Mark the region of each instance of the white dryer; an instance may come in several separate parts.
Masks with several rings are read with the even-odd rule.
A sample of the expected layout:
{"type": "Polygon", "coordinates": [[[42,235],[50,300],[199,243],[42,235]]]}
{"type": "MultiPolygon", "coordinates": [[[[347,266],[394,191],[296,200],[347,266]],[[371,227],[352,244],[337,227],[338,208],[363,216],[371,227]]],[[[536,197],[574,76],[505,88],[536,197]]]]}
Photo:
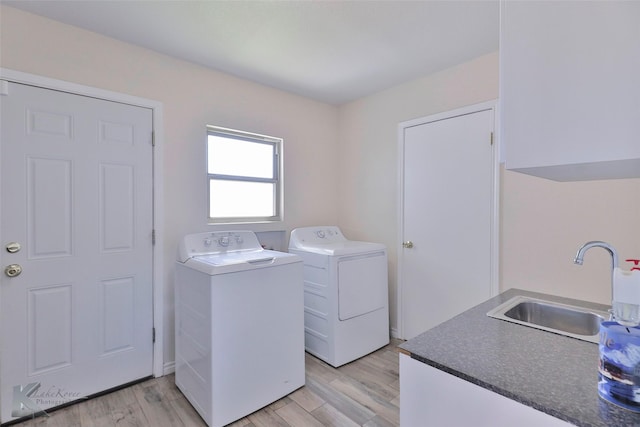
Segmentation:
{"type": "Polygon", "coordinates": [[[230,231],[193,234],[185,236],[179,247],[175,278],[176,384],[209,426],[220,427],[235,421],[277,400],[305,384],[303,306],[303,261],[296,255],[262,249],[254,233],[250,231],[230,231]]]}
{"type": "Polygon", "coordinates": [[[335,367],[341,366],[388,344],[389,340],[388,284],[386,247],[382,244],[347,240],[338,227],[334,226],[301,227],[292,231],[289,244],[289,252],[302,257],[304,265],[304,306],[305,350],[335,367]]]}

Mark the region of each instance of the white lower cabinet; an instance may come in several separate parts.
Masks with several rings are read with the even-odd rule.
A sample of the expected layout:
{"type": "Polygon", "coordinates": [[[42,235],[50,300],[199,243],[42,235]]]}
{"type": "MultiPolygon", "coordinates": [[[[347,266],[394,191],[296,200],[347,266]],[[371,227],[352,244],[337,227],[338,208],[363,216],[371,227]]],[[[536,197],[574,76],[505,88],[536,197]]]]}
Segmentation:
{"type": "Polygon", "coordinates": [[[447,373],[416,360],[407,355],[400,353],[400,423],[402,427],[461,427],[466,426],[483,427],[511,427],[516,425],[520,427],[553,427],[571,425],[566,422],[447,373]]]}

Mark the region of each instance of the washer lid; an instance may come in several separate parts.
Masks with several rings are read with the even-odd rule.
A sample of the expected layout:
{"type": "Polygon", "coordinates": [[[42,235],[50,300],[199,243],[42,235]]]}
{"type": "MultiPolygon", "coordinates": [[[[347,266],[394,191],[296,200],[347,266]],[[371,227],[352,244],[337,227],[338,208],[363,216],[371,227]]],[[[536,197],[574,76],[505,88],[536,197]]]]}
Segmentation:
{"type": "Polygon", "coordinates": [[[297,255],[269,250],[260,249],[251,251],[235,251],[224,253],[197,255],[190,258],[184,263],[184,265],[207,274],[212,275],[224,274],[283,265],[302,261],[297,255]]]}
{"type": "Polygon", "coordinates": [[[377,243],[353,241],[312,245],[303,245],[296,248],[288,248],[291,250],[296,250],[327,255],[330,256],[337,256],[358,254],[377,251],[383,251],[386,249],[385,245],[377,243]]]}
{"type": "Polygon", "coordinates": [[[386,250],[385,244],[347,240],[337,226],[319,226],[317,227],[305,227],[292,230],[289,245],[289,250],[295,250],[315,253],[333,256],[356,254],[367,252],[386,250]]]}

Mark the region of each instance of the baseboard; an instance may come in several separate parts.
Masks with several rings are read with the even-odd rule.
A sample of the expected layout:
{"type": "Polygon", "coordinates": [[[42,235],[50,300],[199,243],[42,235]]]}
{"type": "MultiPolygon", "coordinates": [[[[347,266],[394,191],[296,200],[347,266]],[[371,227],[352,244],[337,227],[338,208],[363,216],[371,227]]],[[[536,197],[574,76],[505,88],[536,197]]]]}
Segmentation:
{"type": "Polygon", "coordinates": [[[391,327],[390,330],[391,338],[398,339],[400,338],[399,331],[395,328],[391,327]]]}
{"type": "Polygon", "coordinates": [[[168,362],[163,365],[163,375],[167,375],[171,374],[175,372],[175,361],[170,361],[172,362],[168,362]]]}

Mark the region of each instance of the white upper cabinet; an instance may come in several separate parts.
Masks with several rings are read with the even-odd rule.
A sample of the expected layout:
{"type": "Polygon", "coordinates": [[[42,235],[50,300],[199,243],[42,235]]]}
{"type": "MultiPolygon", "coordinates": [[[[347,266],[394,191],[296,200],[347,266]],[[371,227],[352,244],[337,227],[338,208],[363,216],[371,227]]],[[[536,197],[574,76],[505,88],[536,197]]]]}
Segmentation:
{"type": "Polygon", "coordinates": [[[501,5],[500,64],[501,137],[505,148],[506,168],[559,181],[570,181],[640,177],[640,1],[503,1],[501,5]]]}

